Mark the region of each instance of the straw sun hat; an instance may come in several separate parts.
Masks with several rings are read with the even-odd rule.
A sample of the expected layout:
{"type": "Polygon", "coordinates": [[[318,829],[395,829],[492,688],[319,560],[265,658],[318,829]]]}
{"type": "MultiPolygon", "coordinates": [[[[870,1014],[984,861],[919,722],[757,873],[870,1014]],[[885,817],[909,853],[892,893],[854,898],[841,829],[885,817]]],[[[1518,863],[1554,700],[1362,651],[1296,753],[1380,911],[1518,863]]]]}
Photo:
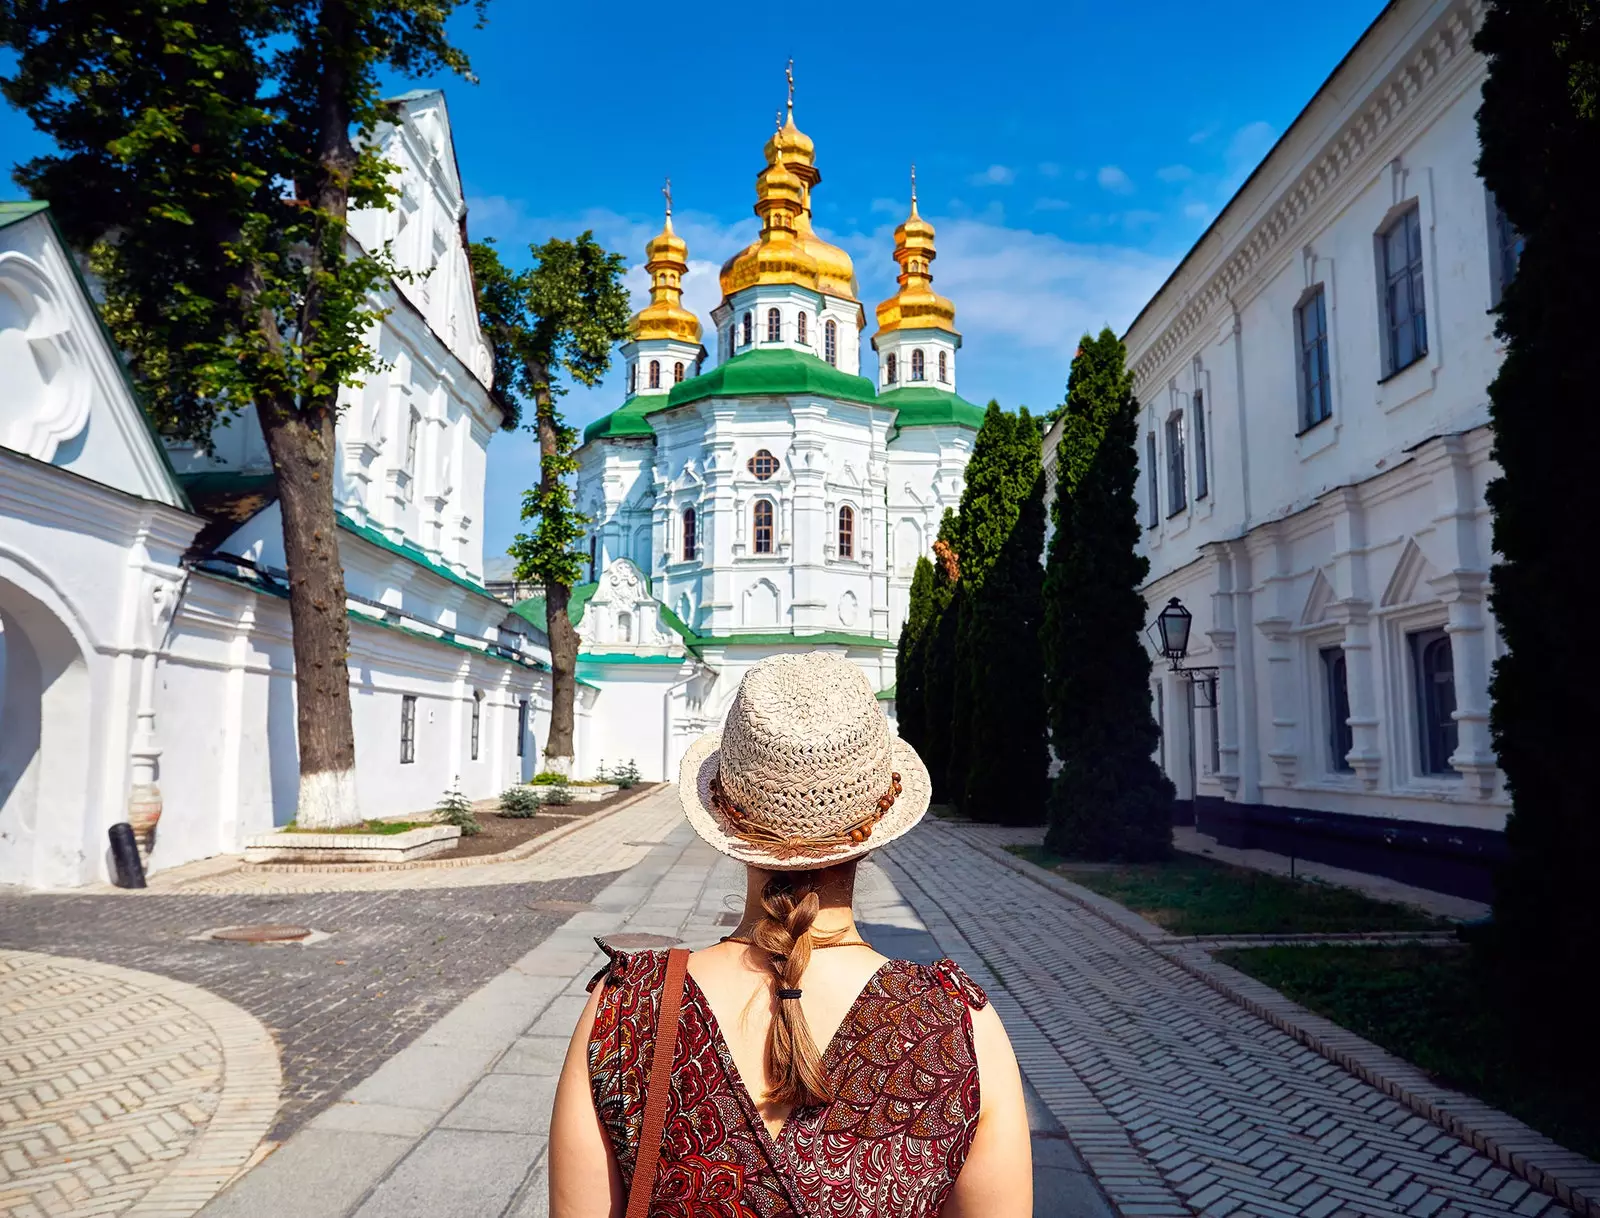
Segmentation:
{"type": "Polygon", "coordinates": [[[707,733],[690,746],[680,766],[679,795],[688,821],[706,842],[738,861],[773,871],[823,868],[860,856],[907,833],[923,816],[931,798],[928,770],[912,748],[892,733],[863,672],[836,655],[814,653],[771,657],[750,668],[737,691],[722,732],[707,733]]]}

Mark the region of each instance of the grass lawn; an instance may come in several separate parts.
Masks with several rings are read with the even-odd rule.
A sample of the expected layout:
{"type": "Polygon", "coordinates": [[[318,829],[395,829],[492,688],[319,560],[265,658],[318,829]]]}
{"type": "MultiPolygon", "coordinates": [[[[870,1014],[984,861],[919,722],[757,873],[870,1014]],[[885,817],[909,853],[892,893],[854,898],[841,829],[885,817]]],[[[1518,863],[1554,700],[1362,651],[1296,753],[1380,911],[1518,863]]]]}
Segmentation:
{"type": "Polygon", "coordinates": [[[430,823],[397,821],[399,822],[367,820],[358,824],[335,829],[310,829],[299,827],[294,821],[284,826],[284,832],[308,833],[330,833],[376,835],[394,835],[418,828],[427,827],[435,827],[430,823]]]}
{"type": "Polygon", "coordinates": [[[1179,854],[1167,862],[1151,864],[1074,864],[1035,846],[1017,846],[1012,852],[1124,905],[1176,935],[1271,934],[1430,930],[1443,929],[1449,924],[1406,906],[1376,900],[1354,891],[1312,881],[1276,876],[1194,855],[1179,854]]]}
{"type": "Polygon", "coordinates": [[[1498,1107],[1573,1150],[1600,1160],[1600,1106],[1556,1063],[1507,1052],[1520,1038],[1504,1025],[1486,979],[1467,948],[1332,946],[1286,946],[1217,952],[1215,958],[1281,991],[1284,995],[1410,1061],[1443,1083],[1498,1107]]]}

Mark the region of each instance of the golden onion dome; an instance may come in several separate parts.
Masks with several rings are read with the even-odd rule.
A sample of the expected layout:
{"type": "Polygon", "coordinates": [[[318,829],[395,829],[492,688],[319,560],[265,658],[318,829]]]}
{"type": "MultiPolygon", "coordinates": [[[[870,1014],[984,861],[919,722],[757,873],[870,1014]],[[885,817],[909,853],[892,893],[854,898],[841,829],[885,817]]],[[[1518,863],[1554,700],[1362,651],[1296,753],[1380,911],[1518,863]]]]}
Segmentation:
{"type": "Polygon", "coordinates": [[[820,182],[820,175],[815,169],[815,148],[814,141],[798,129],[795,123],[791,103],[785,123],[777,129],[764,148],[764,154],[768,164],[783,163],[803,179],[813,177],[820,182]]]}
{"type": "Polygon", "coordinates": [[[901,330],[938,329],[959,335],[954,325],[955,305],[932,289],[931,263],[936,256],[934,227],[917,213],[914,169],[910,217],[896,229],[894,258],[901,268],[898,278],[899,289],[895,295],[877,306],[878,329],[873,338],[874,347],[883,335],[901,330]]]}
{"type": "Polygon", "coordinates": [[[667,198],[666,216],[663,231],[647,242],[645,270],[650,277],[651,302],[636,314],[631,322],[630,337],[635,341],[663,339],[699,344],[702,330],[699,318],[681,305],[682,277],[687,271],[687,243],[672,230],[670,179],[665,191],[667,198]]]}

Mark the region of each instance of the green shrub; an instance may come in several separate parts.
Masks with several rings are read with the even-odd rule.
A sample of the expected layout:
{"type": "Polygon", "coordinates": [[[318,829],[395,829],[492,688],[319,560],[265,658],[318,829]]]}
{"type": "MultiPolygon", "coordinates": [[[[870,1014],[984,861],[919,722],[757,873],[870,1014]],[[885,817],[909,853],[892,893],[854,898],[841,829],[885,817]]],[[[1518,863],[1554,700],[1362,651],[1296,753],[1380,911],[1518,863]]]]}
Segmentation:
{"type": "Polygon", "coordinates": [[[519,785],[507,789],[500,797],[500,814],[507,817],[523,818],[535,816],[543,804],[541,792],[525,785],[519,785]]]}
{"type": "Polygon", "coordinates": [[[634,760],[630,759],[627,763],[615,767],[611,772],[610,781],[620,788],[625,790],[637,785],[640,780],[639,770],[634,760]]]}
{"type": "Polygon", "coordinates": [[[536,774],[528,781],[530,785],[542,786],[564,784],[568,782],[567,777],[556,771],[545,771],[536,774]]]}
{"type": "Polygon", "coordinates": [[[445,793],[436,808],[437,823],[459,827],[463,837],[473,836],[481,832],[483,827],[474,815],[471,804],[459,791],[457,784],[445,793]]]}
{"type": "Polygon", "coordinates": [[[558,777],[558,781],[548,784],[542,796],[543,804],[554,806],[569,806],[573,801],[570,788],[566,780],[558,777]]]}

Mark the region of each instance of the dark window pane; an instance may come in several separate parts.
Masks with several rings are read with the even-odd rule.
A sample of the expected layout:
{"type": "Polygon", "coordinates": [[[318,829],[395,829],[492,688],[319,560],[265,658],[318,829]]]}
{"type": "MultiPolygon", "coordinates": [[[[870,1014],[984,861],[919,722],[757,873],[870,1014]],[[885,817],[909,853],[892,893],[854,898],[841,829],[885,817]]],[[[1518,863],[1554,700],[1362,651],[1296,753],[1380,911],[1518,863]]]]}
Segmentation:
{"type": "Polygon", "coordinates": [[[1449,637],[1442,629],[1411,635],[1419,739],[1419,762],[1423,774],[1449,776],[1454,775],[1449,759],[1456,749],[1458,730],[1453,716],[1456,706],[1454,683],[1452,644],[1449,637]]]}
{"type": "Polygon", "coordinates": [[[1352,767],[1346,758],[1353,747],[1353,731],[1349,723],[1350,712],[1348,698],[1347,663],[1342,647],[1329,647],[1319,651],[1323,666],[1328,720],[1329,767],[1336,772],[1349,772],[1352,767]]]}

